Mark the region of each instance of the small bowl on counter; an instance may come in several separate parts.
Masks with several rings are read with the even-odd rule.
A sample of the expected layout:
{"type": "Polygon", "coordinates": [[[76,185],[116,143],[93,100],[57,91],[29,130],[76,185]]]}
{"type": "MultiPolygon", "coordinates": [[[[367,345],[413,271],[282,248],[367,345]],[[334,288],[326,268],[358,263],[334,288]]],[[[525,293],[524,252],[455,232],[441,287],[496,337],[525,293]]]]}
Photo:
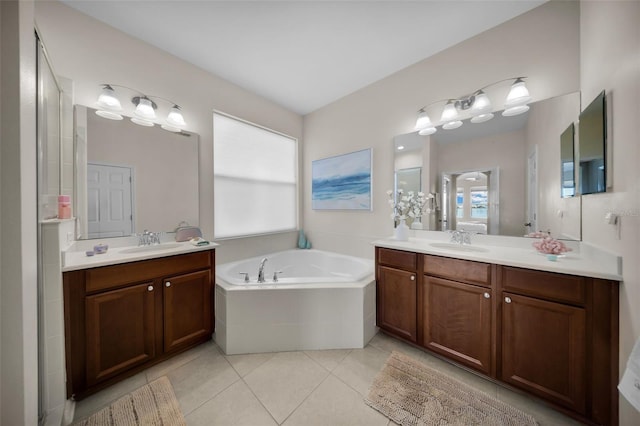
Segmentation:
{"type": "Polygon", "coordinates": [[[94,246],[94,250],[93,250],[95,254],[102,254],[106,253],[108,249],[108,245],[104,244],[99,244],[94,246]]]}

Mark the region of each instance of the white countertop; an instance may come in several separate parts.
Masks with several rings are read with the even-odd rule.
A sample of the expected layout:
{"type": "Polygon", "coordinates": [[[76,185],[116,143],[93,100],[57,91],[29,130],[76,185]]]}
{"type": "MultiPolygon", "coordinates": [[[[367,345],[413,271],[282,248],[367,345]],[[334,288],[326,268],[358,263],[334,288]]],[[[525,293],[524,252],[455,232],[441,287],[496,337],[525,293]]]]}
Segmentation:
{"type": "Polygon", "coordinates": [[[531,245],[536,240],[529,238],[486,236],[475,236],[471,245],[484,251],[459,251],[442,247],[448,245],[448,234],[425,231],[417,238],[411,238],[407,241],[399,241],[392,238],[377,240],[372,243],[376,246],[387,248],[496,264],[603,279],[622,281],[622,270],[621,257],[582,242],[564,242],[573,249],[555,261],[548,260],[546,256],[538,253],[531,245]]]}
{"type": "Polygon", "coordinates": [[[109,248],[106,253],[89,256],[85,254],[87,241],[77,242],[67,250],[62,252],[62,256],[63,272],[85,269],[151,259],[184,254],[215,249],[219,245],[210,241],[208,245],[200,246],[195,246],[188,242],[167,242],[157,245],[139,247],[133,246],[120,246],[114,241],[114,247],[111,247],[110,240],[103,240],[102,243],[109,244],[109,248]]]}

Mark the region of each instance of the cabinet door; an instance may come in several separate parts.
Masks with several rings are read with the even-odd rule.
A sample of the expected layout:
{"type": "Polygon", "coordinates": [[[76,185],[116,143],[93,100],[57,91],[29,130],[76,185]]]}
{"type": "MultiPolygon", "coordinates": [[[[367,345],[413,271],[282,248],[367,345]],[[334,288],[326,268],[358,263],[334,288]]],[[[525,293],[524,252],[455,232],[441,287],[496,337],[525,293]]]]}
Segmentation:
{"type": "Polygon", "coordinates": [[[491,374],[491,346],[492,324],[491,316],[492,310],[491,290],[486,288],[428,276],[424,276],[423,281],[422,303],[423,309],[423,344],[426,348],[444,355],[456,361],[489,375],[491,374]]]}
{"type": "Polygon", "coordinates": [[[586,316],[585,309],[557,303],[503,292],[502,311],[502,379],[506,382],[581,413],[585,412],[586,385],[585,381],[586,349],[586,316]]]}
{"type": "Polygon", "coordinates": [[[197,341],[207,339],[212,332],[212,296],[211,273],[209,269],[188,274],[180,275],[168,278],[163,281],[164,297],[163,305],[164,313],[164,351],[167,352],[175,348],[181,347],[197,341]]]}
{"type": "Polygon", "coordinates": [[[416,325],[417,321],[416,304],[417,300],[416,289],[416,274],[414,273],[392,268],[384,267],[379,267],[378,274],[378,291],[377,295],[378,299],[377,325],[382,328],[410,341],[416,342],[417,338],[417,329],[416,325]]]}
{"type": "Polygon", "coordinates": [[[86,320],[86,358],[87,382],[89,386],[111,377],[134,366],[144,363],[154,357],[155,337],[154,324],[155,320],[154,299],[157,292],[152,282],[89,296],[85,298],[86,320]]]}

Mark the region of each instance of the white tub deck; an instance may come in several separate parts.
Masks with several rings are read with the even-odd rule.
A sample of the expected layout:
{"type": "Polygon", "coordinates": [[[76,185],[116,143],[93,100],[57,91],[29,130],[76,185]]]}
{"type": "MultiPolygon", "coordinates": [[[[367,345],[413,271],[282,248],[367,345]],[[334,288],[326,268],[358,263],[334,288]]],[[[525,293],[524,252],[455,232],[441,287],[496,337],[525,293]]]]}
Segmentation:
{"type": "Polygon", "coordinates": [[[256,284],[257,267],[262,257],[220,265],[216,277],[215,302],[216,331],[214,337],[217,343],[226,354],[239,354],[301,350],[363,348],[375,334],[375,283],[372,261],[315,250],[291,250],[264,256],[268,259],[265,268],[266,283],[256,284]],[[295,271],[302,277],[283,277],[278,284],[270,281],[274,270],[295,271]],[[245,284],[239,274],[235,276],[243,268],[252,273],[251,283],[245,284]],[[328,270],[320,274],[318,265],[327,265],[328,270]],[[349,274],[350,267],[357,274],[349,274]],[[266,268],[271,262],[271,269],[266,268]]]}

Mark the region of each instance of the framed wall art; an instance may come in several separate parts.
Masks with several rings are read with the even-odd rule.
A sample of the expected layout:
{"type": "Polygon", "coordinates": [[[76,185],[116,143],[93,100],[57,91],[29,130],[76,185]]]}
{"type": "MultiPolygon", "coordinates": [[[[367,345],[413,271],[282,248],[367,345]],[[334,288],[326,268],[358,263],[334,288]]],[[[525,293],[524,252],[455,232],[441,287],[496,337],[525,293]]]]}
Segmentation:
{"type": "Polygon", "coordinates": [[[327,158],[312,161],[312,209],[317,210],[366,210],[371,211],[372,207],[372,148],[327,158]]]}

